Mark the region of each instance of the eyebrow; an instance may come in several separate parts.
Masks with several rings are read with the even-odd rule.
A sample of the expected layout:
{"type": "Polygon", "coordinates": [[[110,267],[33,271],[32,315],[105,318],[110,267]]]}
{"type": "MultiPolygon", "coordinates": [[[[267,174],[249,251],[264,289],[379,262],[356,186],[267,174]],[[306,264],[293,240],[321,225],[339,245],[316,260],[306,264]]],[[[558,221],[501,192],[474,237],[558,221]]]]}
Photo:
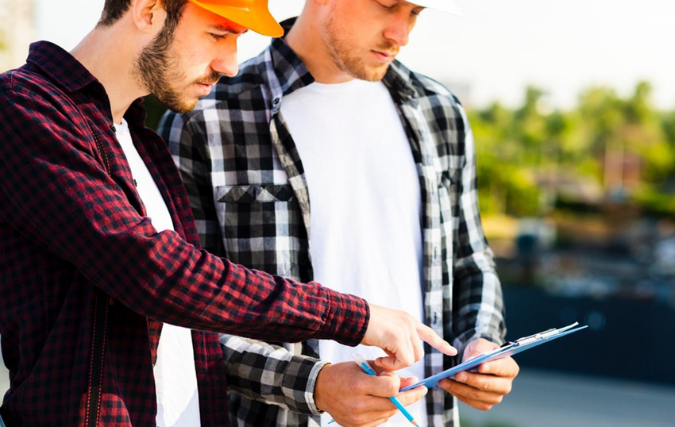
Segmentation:
{"type": "Polygon", "coordinates": [[[211,30],[225,33],[229,33],[233,34],[238,35],[248,32],[248,28],[241,31],[239,31],[231,27],[222,25],[210,25],[209,28],[211,30]]]}

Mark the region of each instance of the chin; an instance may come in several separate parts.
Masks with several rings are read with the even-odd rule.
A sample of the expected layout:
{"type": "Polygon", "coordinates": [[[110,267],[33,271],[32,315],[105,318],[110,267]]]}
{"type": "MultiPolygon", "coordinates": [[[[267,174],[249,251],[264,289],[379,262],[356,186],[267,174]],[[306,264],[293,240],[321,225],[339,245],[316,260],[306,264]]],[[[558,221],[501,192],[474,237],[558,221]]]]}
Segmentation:
{"type": "Polygon", "coordinates": [[[174,103],[165,105],[172,111],[181,114],[183,114],[193,110],[197,106],[199,99],[195,99],[189,101],[185,100],[181,102],[174,103]]]}
{"type": "Polygon", "coordinates": [[[363,70],[357,77],[362,80],[373,82],[381,81],[384,77],[388,69],[389,65],[379,67],[374,67],[370,69],[363,70]]]}

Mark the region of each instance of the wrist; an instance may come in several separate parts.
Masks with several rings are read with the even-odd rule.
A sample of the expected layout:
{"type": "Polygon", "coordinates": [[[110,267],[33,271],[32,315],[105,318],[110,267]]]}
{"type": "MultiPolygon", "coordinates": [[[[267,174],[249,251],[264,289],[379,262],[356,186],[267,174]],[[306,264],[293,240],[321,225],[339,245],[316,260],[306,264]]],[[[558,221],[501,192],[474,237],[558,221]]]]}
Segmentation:
{"type": "Polygon", "coordinates": [[[329,378],[331,375],[331,371],[334,367],[328,362],[321,367],[317,376],[313,392],[313,396],[314,404],[317,410],[321,413],[326,412],[328,389],[327,391],[327,386],[330,382],[329,378]]]}

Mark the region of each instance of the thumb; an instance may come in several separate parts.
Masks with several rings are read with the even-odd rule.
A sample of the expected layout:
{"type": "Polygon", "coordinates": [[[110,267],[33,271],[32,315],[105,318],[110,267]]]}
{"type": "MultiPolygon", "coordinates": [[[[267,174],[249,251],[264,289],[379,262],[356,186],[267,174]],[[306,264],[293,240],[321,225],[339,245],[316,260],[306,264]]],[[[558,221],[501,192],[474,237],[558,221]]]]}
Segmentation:
{"type": "Polygon", "coordinates": [[[375,359],[374,363],[380,370],[385,371],[395,371],[406,367],[407,365],[403,364],[394,356],[388,356],[386,357],[380,357],[375,359]]]}
{"type": "Polygon", "coordinates": [[[418,378],[413,376],[414,377],[411,377],[401,378],[401,382],[400,387],[402,389],[406,387],[410,386],[419,382],[419,379],[418,378]]]}

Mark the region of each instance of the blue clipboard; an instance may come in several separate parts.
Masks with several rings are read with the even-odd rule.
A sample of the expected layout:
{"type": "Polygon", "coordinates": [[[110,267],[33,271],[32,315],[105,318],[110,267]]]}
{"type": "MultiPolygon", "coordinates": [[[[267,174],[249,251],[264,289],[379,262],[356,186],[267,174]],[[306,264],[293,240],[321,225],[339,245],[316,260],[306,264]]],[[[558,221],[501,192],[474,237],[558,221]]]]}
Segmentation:
{"type": "Polygon", "coordinates": [[[578,322],[559,329],[550,329],[530,336],[524,337],[512,342],[508,342],[494,350],[477,356],[440,373],[427,378],[417,383],[399,390],[406,391],[423,385],[429,388],[436,386],[442,379],[453,378],[457,373],[474,369],[484,363],[508,357],[530,349],[586,328],[586,325],[578,327],[578,322]]]}

